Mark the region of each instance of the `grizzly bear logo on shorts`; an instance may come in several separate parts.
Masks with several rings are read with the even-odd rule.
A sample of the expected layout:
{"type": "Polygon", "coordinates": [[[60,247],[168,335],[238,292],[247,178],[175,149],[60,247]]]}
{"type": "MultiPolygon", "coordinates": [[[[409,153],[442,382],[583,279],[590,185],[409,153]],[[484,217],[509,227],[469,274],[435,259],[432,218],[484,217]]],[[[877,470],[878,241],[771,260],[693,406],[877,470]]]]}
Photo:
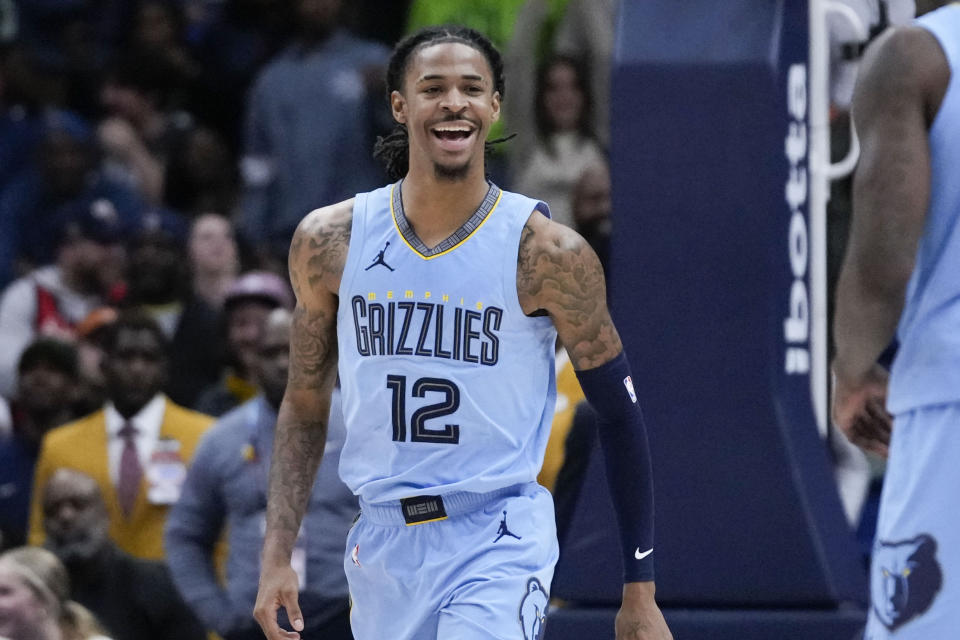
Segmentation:
{"type": "Polygon", "coordinates": [[[544,627],[549,599],[547,593],[542,584],[537,578],[533,577],[528,580],[526,593],[521,601],[519,609],[519,620],[523,630],[525,640],[541,640],[544,632],[544,627]]]}
{"type": "Polygon", "coordinates": [[[880,540],[875,547],[871,575],[871,596],[874,612],[882,624],[892,631],[928,610],[942,585],[942,572],[936,557],[937,541],[928,534],[921,534],[912,539],[894,542],[880,540]]]}

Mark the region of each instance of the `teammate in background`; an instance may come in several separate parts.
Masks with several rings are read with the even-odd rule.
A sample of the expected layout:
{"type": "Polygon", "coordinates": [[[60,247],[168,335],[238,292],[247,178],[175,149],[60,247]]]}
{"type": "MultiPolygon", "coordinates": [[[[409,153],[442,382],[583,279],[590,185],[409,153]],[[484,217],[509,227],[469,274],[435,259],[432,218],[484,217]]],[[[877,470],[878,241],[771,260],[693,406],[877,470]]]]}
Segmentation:
{"type": "Polygon", "coordinates": [[[837,292],[834,419],[852,442],[889,458],[882,496],[871,570],[871,607],[865,636],[866,640],[949,638],[960,626],[960,529],[953,511],[945,507],[960,485],[960,441],[955,430],[960,418],[960,187],[955,174],[960,158],[960,77],[960,4],[925,15],[913,26],[886,33],[867,51],[854,97],[853,113],[863,148],[854,183],[854,211],[850,242],[837,292]],[[889,378],[875,362],[896,333],[900,345],[889,378]]]}
{"type": "Polygon", "coordinates": [[[462,27],[435,27],[419,31],[397,44],[387,72],[388,99],[399,128],[376,148],[395,184],[310,213],[299,225],[290,249],[290,272],[297,299],[291,338],[290,380],[279,413],[271,471],[266,535],[255,615],[270,640],[297,639],[304,625],[297,600],[297,578],[289,563],[325,440],[331,393],[339,372],[347,437],[341,453],[341,478],[360,497],[361,515],[348,535],[344,564],[352,600],[352,628],[357,640],[444,638],[541,638],[551,580],[558,553],[552,498],[534,479],[541,465],[555,402],[554,347],[557,335],[568,351],[588,400],[595,406],[623,540],[625,583],[616,625],[617,640],[666,640],[672,637],[654,600],[652,494],[649,449],[621,342],[607,310],[602,267],[587,243],[572,230],[549,220],[544,203],[501,190],[484,178],[485,139],[500,113],[504,84],[501,56],[482,34],[462,27]],[[282,630],[275,619],[279,607],[286,607],[294,632],[282,630]],[[511,535],[499,536],[505,522],[511,535]]]}

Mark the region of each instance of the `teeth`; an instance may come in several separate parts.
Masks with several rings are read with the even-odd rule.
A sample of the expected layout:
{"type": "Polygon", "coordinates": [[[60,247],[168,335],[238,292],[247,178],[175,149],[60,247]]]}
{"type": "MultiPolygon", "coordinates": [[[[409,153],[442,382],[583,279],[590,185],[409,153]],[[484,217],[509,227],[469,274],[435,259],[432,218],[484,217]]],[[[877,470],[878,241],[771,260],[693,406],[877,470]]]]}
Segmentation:
{"type": "Polygon", "coordinates": [[[435,129],[436,131],[451,132],[467,132],[467,133],[471,131],[471,129],[463,127],[436,127],[435,129]]]}

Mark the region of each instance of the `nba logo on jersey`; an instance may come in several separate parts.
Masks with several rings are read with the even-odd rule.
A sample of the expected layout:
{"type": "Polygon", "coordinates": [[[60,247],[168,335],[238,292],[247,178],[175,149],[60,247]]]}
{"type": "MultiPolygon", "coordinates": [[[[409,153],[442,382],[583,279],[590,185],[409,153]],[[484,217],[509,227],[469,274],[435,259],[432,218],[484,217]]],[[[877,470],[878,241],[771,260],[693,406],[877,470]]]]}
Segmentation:
{"type": "Polygon", "coordinates": [[[633,385],[631,376],[628,376],[623,379],[623,383],[633,403],[637,403],[637,399],[633,385]]]}

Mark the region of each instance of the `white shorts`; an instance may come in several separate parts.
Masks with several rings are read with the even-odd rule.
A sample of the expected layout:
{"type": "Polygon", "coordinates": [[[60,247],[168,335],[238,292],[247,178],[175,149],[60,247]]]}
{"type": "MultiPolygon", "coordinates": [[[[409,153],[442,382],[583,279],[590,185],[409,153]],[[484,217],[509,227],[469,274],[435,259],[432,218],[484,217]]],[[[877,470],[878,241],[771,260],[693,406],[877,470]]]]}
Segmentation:
{"type": "Polygon", "coordinates": [[[960,637],[960,478],[960,404],[949,404],[921,408],[896,416],[881,501],[870,572],[871,603],[864,640],[935,640],[960,637]]]}
{"type": "Polygon", "coordinates": [[[552,496],[540,485],[530,482],[480,496],[467,494],[444,498],[448,518],[407,526],[398,503],[369,505],[361,504],[361,515],[348,535],[344,566],[352,599],[351,626],[356,640],[430,640],[455,638],[459,640],[538,640],[542,638],[550,587],[558,553],[552,496]]]}

